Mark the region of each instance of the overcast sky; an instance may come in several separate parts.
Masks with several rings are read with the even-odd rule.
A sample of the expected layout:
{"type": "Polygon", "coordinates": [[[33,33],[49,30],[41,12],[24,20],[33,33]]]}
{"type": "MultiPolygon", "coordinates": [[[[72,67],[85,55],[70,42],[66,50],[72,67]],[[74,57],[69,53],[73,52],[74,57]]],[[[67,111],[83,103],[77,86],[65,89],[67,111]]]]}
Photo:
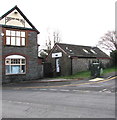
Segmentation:
{"type": "Polygon", "coordinates": [[[81,45],[96,46],[97,43],[104,34],[108,31],[114,30],[115,26],[115,0],[1,0],[0,12],[0,16],[1,16],[16,5],[21,9],[21,10],[33,24],[40,32],[39,39],[39,43],[43,48],[45,44],[45,42],[48,38],[49,32],[51,37],[52,36],[52,32],[58,30],[61,34],[61,38],[63,43],[67,43],[81,45]]]}

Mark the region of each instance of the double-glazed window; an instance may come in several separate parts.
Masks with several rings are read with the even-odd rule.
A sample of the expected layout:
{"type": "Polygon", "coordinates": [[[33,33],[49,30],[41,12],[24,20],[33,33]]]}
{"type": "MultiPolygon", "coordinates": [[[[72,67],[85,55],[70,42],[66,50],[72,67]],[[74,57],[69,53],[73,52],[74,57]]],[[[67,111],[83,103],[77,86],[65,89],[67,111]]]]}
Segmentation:
{"type": "Polygon", "coordinates": [[[26,33],[23,31],[10,30],[6,30],[6,45],[17,46],[25,46],[26,42],[26,33]]]}
{"type": "Polygon", "coordinates": [[[26,72],[26,62],[25,57],[18,55],[12,55],[7,57],[6,56],[5,63],[6,68],[5,66],[6,70],[6,74],[25,74],[26,72]]]}

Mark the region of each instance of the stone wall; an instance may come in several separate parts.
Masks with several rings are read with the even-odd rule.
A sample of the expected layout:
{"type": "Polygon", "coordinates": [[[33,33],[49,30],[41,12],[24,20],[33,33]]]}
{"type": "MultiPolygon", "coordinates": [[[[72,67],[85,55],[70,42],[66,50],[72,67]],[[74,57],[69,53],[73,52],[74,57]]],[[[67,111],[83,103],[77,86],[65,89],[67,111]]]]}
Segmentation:
{"type": "Polygon", "coordinates": [[[81,71],[86,71],[88,69],[89,65],[89,59],[75,58],[73,59],[72,60],[72,74],[74,74],[81,71]]]}
{"type": "Polygon", "coordinates": [[[52,71],[54,76],[57,76],[56,67],[55,62],[56,58],[52,58],[52,53],[62,52],[62,57],[59,57],[60,63],[60,71],[59,75],[61,76],[70,75],[71,73],[71,59],[68,57],[69,56],[64,53],[58,48],[57,48],[53,50],[51,54],[50,53],[47,59],[47,63],[48,62],[52,64],[52,71]]]}
{"type": "Polygon", "coordinates": [[[0,27],[0,86],[2,83],[2,27],[0,27]]]}
{"type": "Polygon", "coordinates": [[[78,72],[85,71],[89,69],[89,63],[91,63],[93,61],[98,61],[102,62],[102,63],[105,69],[107,65],[108,66],[110,63],[110,59],[98,59],[94,58],[96,59],[93,59],[89,58],[91,59],[87,58],[79,58],[75,57],[77,58],[72,59],[72,73],[74,74],[78,72]]]}
{"type": "Polygon", "coordinates": [[[95,61],[99,62],[98,61],[102,62],[102,63],[104,67],[108,66],[109,62],[110,64],[110,59],[101,58],[95,59],[97,58],[84,58],[72,57],[72,58],[68,56],[68,55],[63,52],[65,51],[63,51],[58,47],[57,46],[51,51],[53,52],[49,54],[47,58],[47,62],[51,63],[52,65],[52,69],[54,77],[55,76],[57,76],[55,62],[56,58],[52,58],[52,53],[55,53],[62,52],[62,57],[58,58],[60,59],[60,69],[61,71],[59,75],[64,76],[65,76],[77,73],[83,71],[85,71],[89,69],[89,63],[93,62],[91,61],[95,61]]]}
{"type": "Polygon", "coordinates": [[[4,46],[3,49],[3,82],[9,82],[20,81],[38,79],[42,77],[43,76],[42,69],[43,71],[43,66],[38,64],[38,53],[37,38],[37,32],[33,31],[27,31],[27,36],[26,45],[25,47],[19,46],[21,47],[14,46],[16,47],[10,46],[4,46]],[[20,55],[24,56],[26,59],[26,74],[5,75],[5,57],[10,55],[14,55],[12,54],[20,55]]]}
{"type": "Polygon", "coordinates": [[[71,58],[70,58],[65,54],[62,55],[64,56],[60,59],[61,61],[60,60],[61,70],[61,76],[65,76],[70,75],[72,74],[72,70],[71,63],[71,58]]]}

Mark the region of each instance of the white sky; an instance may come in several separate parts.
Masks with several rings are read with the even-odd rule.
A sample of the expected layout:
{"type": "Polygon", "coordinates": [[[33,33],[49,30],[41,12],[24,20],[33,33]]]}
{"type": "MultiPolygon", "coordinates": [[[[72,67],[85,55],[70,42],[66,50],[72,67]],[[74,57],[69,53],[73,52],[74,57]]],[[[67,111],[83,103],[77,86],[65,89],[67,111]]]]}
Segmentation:
{"type": "Polygon", "coordinates": [[[95,46],[102,36],[108,31],[114,30],[115,28],[115,0],[1,0],[0,12],[0,16],[1,16],[16,5],[21,9],[21,10],[33,24],[40,32],[39,39],[39,43],[41,46],[41,48],[43,48],[45,44],[45,42],[48,38],[48,34],[52,35],[52,31],[60,30],[62,41],[63,43],[67,43],[81,45],[95,46]]]}

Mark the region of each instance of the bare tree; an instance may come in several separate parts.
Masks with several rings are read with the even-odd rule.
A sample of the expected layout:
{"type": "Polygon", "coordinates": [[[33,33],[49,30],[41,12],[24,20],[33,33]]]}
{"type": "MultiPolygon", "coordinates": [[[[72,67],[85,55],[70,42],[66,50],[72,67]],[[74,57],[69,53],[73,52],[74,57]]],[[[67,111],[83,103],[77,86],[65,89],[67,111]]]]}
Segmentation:
{"type": "Polygon", "coordinates": [[[58,30],[57,32],[53,32],[54,40],[54,44],[57,43],[59,43],[61,41],[60,32],[58,30]]]}
{"type": "Polygon", "coordinates": [[[50,51],[53,46],[55,43],[59,43],[61,41],[61,37],[59,36],[61,36],[59,31],[55,31],[51,33],[49,31],[48,33],[48,40],[46,40],[46,46],[48,51],[50,51]]]}
{"type": "Polygon", "coordinates": [[[103,37],[102,36],[100,41],[99,41],[97,46],[98,46],[104,49],[112,51],[115,50],[117,50],[117,42],[116,37],[117,39],[116,32],[114,31],[108,31],[103,37]]]}
{"type": "Polygon", "coordinates": [[[47,49],[49,52],[51,49],[51,41],[49,35],[48,38],[48,42],[46,39],[46,43],[47,49]]]}

